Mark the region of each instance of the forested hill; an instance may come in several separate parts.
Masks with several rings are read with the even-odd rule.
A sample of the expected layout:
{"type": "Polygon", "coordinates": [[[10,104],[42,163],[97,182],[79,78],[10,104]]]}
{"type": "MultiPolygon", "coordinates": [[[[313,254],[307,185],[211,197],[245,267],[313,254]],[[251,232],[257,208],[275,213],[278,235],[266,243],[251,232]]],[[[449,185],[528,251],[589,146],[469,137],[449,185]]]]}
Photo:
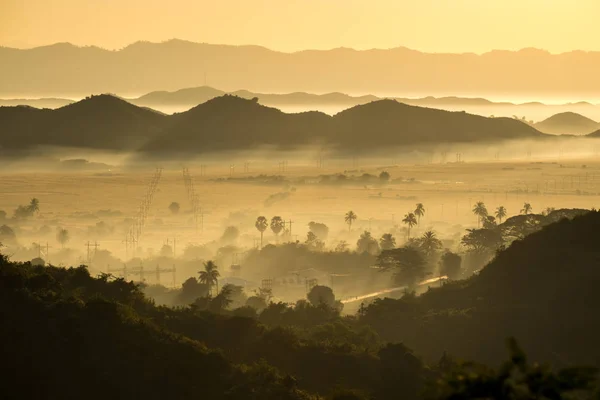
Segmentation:
{"type": "Polygon", "coordinates": [[[319,112],[289,114],[259,104],[257,100],[228,95],[217,97],[180,114],[166,115],[133,105],[109,94],[91,97],[55,110],[41,110],[29,107],[0,107],[0,145],[6,149],[22,149],[41,145],[134,151],[140,149],[147,154],[162,157],[181,153],[194,154],[213,151],[249,149],[267,146],[286,148],[308,145],[318,145],[351,150],[368,148],[377,149],[408,145],[429,145],[433,143],[471,143],[544,137],[544,135],[522,122],[506,118],[487,118],[460,112],[453,112],[407,105],[393,100],[381,100],[353,107],[332,117],[319,112]]]}
{"type": "Polygon", "coordinates": [[[316,299],[300,300],[294,306],[278,303],[262,304],[260,313],[250,305],[231,309],[230,292],[223,287],[218,295],[198,297],[188,306],[178,308],[158,307],[146,298],[138,285],[105,274],[93,279],[85,266],[67,269],[11,262],[0,256],[0,341],[0,366],[4,374],[0,389],[11,398],[105,399],[111,397],[156,399],[175,398],[317,400],[495,398],[501,393],[530,393],[525,398],[561,398],[578,389],[590,396],[596,382],[595,369],[575,368],[555,372],[547,368],[528,364],[523,353],[511,342],[511,360],[497,372],[477,365],[462,366],[454,357],[487,361],[493,366],[506,357],[505,338],[514,335],[531,354],[534,361],[549,361],[559,368],[577,363],[599,365],[600,353],[595,345],[600,329],[600,319],[594,311],[600,304],[596,287],[600,279],[597,227],[600,223],[600,212],[591,212],[571,220],[561,220],[514,243],[472,279],[451,283],[418,297],[408,294],[399,300],[383,299],[361,309],[356,317],[342,318],[337,307],[316,299]],[[427,364],[418,354],[437,355],[427,364]],[[407,345],[419,350],[414,354],[407,345]],[[540,392],[554,394],[539,397],[540,392]]]}
{"type": "Polygon", "coordinates": [[[560,134],[577,135],[586,135],[599,129],[600,125],[598,122],[579,114],[571,112],[565,112],[563,113],[556,114],[538,123],[534,124],[535,128],[544,133],[562,135],[560,134]]]}
{"type": "Polygon", "coordinates": [[[0,107],[0,146],[9,149],[20,149],[38,146],[59,146],[98,149],[129,150],[142,144],[161,131],[167,121],[165,116],[149,109],[138,107],[112,95],[101,95],[90,97],[75,103],[53,110],[20,106],[14,107],[0,107]]]}
{"type": "MultiPolygon", "coordinates": [[[[440,288],[433,289],[416,299],[378,301],[367,309],[364,321],[372,326],[386,339],[403,341],[420,353],[434,357],[446,351],[465,359],[471,359],[495,364],[504,356],[504,350],[498,341],[509,336],[517,337],[525,348],[538,360],[560,365],[579,363],[600,365],[600,351],[595,343],[600,334],[600,317],[592,311],[600,307],[600,292],[596,289],[600,281],[600,248],[597,244],[600,239],[597,227],[600,223],[600,212],[593,211],[571,219],[563,219],[512,243],[506,250],[500,251],[492,262],[470,279],[447,284],[440,288]]],[[[521,216],[522,219],[532,218],[535,226],[536,216],[521,216]]]]}

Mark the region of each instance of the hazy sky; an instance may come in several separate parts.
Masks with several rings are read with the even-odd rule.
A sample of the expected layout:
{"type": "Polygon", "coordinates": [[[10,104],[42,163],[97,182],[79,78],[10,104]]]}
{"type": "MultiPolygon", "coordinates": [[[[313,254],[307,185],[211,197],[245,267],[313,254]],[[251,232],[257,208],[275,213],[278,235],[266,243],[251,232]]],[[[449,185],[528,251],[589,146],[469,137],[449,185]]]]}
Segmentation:
{"type": "Polygon", "coordinates": [[[600,0],[210,0],[0,0],[0,46],[27,47],[66,41],[81,45],[96,45],[107,48],[116,49],[139,40],[160,41],[177,38],[200,42],[231,44],[256,44],[278,50],[324,49],[344,46],[360,49],[404,46],[419,50],[437,52],[484,52],[493,49],[518,49],[526,47],[536,47],[555,52],[574,50],[600,50],[600,23],[600,0]]]}

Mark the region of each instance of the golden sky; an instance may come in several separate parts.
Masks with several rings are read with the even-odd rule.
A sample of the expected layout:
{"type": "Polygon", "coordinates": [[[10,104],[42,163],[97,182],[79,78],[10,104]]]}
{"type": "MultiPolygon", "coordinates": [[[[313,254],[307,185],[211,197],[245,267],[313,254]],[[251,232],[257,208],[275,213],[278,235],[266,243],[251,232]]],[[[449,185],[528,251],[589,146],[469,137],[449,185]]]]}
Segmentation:
{"type": "Polygon", "coordinates": [[[69,42],[79,45],[94,45],[111,49],[118,49],[138,40],[159,41],[176,38],[199,42],[227,44],[256,44],[282,51],[347,47],[361,49],[403,46],[428,52],[484,52],[494,49],[514,50],[527,47],[535,47],[555,52],[574,50],[600,50],[600,0],[210,0],[0,0],[0,45],[23,48],[59,42],[69,42]]]}

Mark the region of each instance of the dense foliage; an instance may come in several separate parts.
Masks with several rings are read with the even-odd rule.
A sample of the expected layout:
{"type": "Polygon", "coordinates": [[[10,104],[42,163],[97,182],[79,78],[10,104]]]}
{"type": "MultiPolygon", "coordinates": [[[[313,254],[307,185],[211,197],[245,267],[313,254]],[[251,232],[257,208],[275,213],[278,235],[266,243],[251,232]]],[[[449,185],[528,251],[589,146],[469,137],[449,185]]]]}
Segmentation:
{"type": "MultiPolygon", "coordinates": [[[[592,398],[597,376],[594,368],[571,368],[572,363],[599,366],[600,354],[595,343],[600,333],[600,319],[593,311],[600,303],[595,283],[599,281],[597,231],[600,222],[600,212],[591,212],[571,220],[565,219],[541,228],[500,251],[480,273],[468,279],[452,281],[418,296],[408,293],[400,299],[382,299],[361,307],[356,316],[342,317],[334,292],[327,286],[315,286],[306,299],[293,305],[273,302],[267,290],[248,297],[235,285],[224,285],[220,290],[210,275],[214,266],[207,261],[198,279],[191,277],[177,294],[182,307],[157,306],[143,294],[141,286],[107,275],[92,277],[86,267],[65,268],[13,262],[0,257],[0,341],[0,363],[3,373],[0,392],[14,394],[14,398],[70,398],[104,399],[110,396],[141,398],[284,399],[407,399],[430,398],[465,399],[477,398],[530,399],[592,398]],[[565,368],[557,370],[545,365],[528,364],[522,351],[510,341],[511,359],[497,370],[477,364],[457,362],[454,357],[495,365],[506,355],[501,344],[510,336],[517,337],[534,359],[565,368]]],[[[396,280],[409,281],[421,272],[428,258],[412,246],[382,251],[378,260],[381,267],[396,269],[396,280]]],[[[439,260],[451,276],[461,269],[460,257],[447,251],[439,260]]],[[[273,246],[263,251],[271,254],[281,247],[273,246]]]]}

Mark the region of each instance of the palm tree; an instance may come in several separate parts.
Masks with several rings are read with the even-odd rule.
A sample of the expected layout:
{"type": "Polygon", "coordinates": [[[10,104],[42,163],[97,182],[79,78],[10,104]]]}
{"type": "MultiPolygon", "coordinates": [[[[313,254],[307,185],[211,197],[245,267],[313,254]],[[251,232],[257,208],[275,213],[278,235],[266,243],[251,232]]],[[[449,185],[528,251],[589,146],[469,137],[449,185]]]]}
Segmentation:
{"type": "Polygon", "coordinates": [[[425,211],[426,211],[423,204],[422,203],[418,203],[414,212],[414,213],[417,217],[418,224],[419,222],[420,224],[420,218],[425,215],[425,211]]]}
{"type": "Polygon", "coordinates": [[[39,200],[36,198],[32,198],[28,207],[27,207],[30,213],[32,214],[39,211],[39,200]]]}
{"type": "Polygon", "coordinates": [[[269,224],[268,223],[267,219],[263,216],[259,216],[256,221],[255,224],[256,229],[260,231],[261,237],[261,242],[260,246],[262,250],[263,244],[263,235],[269,224]]]}
{"type": "Polygon", "coordinates": [[[410,239],[410,232],[411,228],[417,224],[418,222],[414,213],[410,212],[411,213],[406,214],[402,222],[408,226],[408,231],[407,236],[408,234],[408,239],[410,239]]]}
{"type": "Polygon", "coordinates": [[[281,231],[285,228],[285,223],[283,219],[279,216],[275,216],[271,219],[270,226],[270,227],[273,232],[276,236],[277,237],[277,241],[279,241],[279,235],[281,231]]]}
{"type": "Polygon", "coordinates": [[[526,202],[527,203],[524,203],[523,209],[521,211],[524,215],[528,215],[532,211],[532,207],[531,204],[526,202]]]}
{"type": "Polygon", "coordinates": [[[351,230],[351,226],[353,222],[357,219],[357,215],[352,211],[348,211],[345,216],[345,221],[349,226],[349,230],[351,230]]]}
{"type": "Polygon", "coordinates": [[[507,215],[507,211],[505,207],[503,206],[498,206],[495,213],[496,218],[498,218],[499,222],[502,223],[502,219],[506,217],[507,215]]]}
{"type": "Polygon", "coordinates": [[[438,250],[442,248],[442,243],[440,239],[438,239],[436,233],[430,230],[423,234],[420,240],[421,242],[421,247],[426,256],[430,256],[438,250]]]}
{"type": "Polygon", "coordinates": [[[60,246],[64,249],[65,244],[70,240],[70,236],[68,230],[64,229],[65,228],[60,228],[57,233],[57,237],[56,235],[57,241],[62,245],[60,246]]]}
{"type": "Polygon", "coordinates": [[[216,290],[218,294],[218,279],[220,276],[217,265],[213,261],[209,260],[204,265],[204,270],[199,271],[199,282],[209,286],[209,291],[212,292],[212,286],[216,284],[216,290]]]}
{"type": "Polygon", "coordinates": [[[486,207],[484,203],[482,201],[478,201],[480,202],[477,202],[472,211],[478,218],[478,228],[480,225],[482,220],[488,216],[488,212],[486,207]]]}

